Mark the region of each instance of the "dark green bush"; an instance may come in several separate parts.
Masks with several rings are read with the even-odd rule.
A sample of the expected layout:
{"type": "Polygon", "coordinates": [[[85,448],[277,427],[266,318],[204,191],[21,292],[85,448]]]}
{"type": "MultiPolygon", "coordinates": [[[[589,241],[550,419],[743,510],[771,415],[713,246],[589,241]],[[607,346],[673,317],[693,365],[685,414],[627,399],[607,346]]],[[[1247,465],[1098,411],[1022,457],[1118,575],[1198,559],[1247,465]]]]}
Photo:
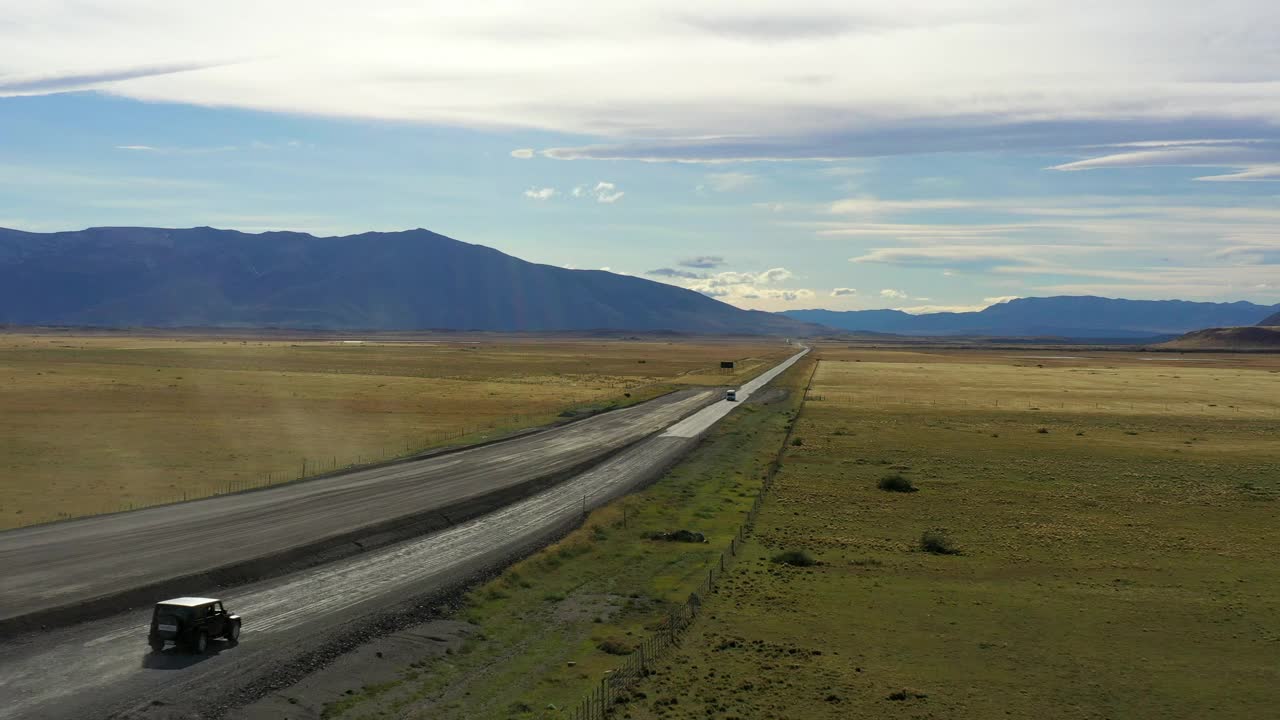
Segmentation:
{"type": "Polygon", "coordinates": [[[879,489],[892,492],[910,493],[918,491],[911,481],[900,474],[896,473],[883,476],[878,483],[879,489]]]}
{"type": "Polygon", "coordinates": [[[808,552],[804,550],[789,550],[775,555],[771,558],[771,562],[778,564],[783,564],[798,567],[810,567],[818,564],[818,561],[808,552]]]}
{"type": "Polygon", "coordinates": [[[930,530],[924,532],[921,537],[920,546],[923,551],[935,554],[946,555],[956,555],[960,554],[960,550],[942,530],[930,530]]]}

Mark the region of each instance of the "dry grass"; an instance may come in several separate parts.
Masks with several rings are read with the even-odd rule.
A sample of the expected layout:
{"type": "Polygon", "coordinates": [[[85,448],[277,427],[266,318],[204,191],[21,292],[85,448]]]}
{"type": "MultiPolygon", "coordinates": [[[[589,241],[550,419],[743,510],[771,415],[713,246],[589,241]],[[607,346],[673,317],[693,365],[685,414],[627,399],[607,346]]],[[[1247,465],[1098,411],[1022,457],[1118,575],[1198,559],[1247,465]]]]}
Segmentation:
{"type": "Polygon", "coordinates": [[[54,333],[0,335],[0,468],[6,489],[0,500],[0,528],[207,495],[228,489],[297,478],[306,459],[308,475],[332,466],[390,458],[434,446],[481,440],[510,430],[554,422],[566,408],[588,409],[643,400],[682,383],[737,383],[788,353],[781,343],[643,340],[508,339],[488,336],[419,341],[274,339],[263,335],[240,337],[54,333]],[[725,358],[740,361],[737,371],[725,374],[716,367],[725,358]]]}
{"type": "Polygon", "coordinates": [[[622,711],[633,718],[974,718],[1011,717],[1254,718],[1270,715],[1280,700],[1280,565],[1275,562],[1280,504],[1280,423],[1265,411],[1280,402],[1274,359],[1246,368],[1191,368],[1182,364],[1102,361],[1055,368],[980,354],[928,363],[926,352],[895,358],[840,352],[845,362],[822,362],[810,400],[797,426],[805,445],[790,448],[749,552],[712,597],[682,649],[639,689],[648,696],[622,711]],[[795,546],[807,548],[822,564],[804,569],[769,562],[770,556],[795,546]],[[883,493],[875,481],[889,471],[908,474],[919,493],[883,493]],[[944,533],[962,554],[936,554],[920,549],[923,533],[944,533]],[[988,401],[1033,394],[1042,410],[988,401]],[[1052,408],[1041,397],[1085,398],[1076,407],[1052,408]]]}

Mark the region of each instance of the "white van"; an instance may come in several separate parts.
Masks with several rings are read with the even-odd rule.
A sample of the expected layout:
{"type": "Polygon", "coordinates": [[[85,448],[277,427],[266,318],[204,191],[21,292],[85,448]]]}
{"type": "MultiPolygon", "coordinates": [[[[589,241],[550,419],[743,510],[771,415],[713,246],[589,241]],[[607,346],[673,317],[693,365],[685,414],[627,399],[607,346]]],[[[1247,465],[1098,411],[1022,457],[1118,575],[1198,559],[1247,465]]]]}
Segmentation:
{"type": "Polygon", "coordinates": [[[726,391],[725,400],[731,402],[737,402],[736,390],[731,389],[726,391]]]}

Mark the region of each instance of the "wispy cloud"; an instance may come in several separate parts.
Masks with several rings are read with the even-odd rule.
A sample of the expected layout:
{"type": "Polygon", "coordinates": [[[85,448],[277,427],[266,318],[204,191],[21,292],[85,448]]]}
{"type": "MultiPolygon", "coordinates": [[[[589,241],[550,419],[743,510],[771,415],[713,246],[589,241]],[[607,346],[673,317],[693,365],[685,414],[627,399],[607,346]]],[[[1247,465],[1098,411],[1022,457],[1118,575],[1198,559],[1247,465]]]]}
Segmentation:
{"type": "Polygon", "coordinates": [[[738,191],[749,187],[759,181],[759,175],[741,172],[723,172],[721,173],[711,173],[706,176],[706,185],[715,191],[721,193],[738,191]]]}
{"type": "Polygon", "coordinates": [[[663,267],[647,271],[646,274],[659,277],[678,278],[688,279],[692,280],[705,278],[704,274],[691,271],[667,267],[663,267]]]}
{"type": "Polygon", "coordinates": [[[693,10],[682,0],[653,0],[618,10],[583,0],[566,0],[553,13],[531,5],[513,5],[497,15],[478,7],[445,14],[393,0],[329,6],[321,13],[304,0],[281,0],[266,7],[241,0],[195,6],[152,0],[110,4],[89,0],[90,11],[60,3],[34,3],[15,21],[0,26],[0,45],[8,50],[0,94],[44,93],[96,87],[138,99],[337,116],[358,116],[485,128],[528,127],[600,139],[603,145],[550,149],[547,157],[618,157],[683,162],[844,158],[951,149],[1064,148],[1222,135],[1195,130],[1207,124],[1233,125],[1241,137],[1266,136],[1280,114],[1275,92],[1278,58],[1273,35],[1239,29],[1274,27],[1274,8],[1269,0],[1241,0],[1222,13],[1180,12],[1166,0],[1129,0],[1100,17],[1071,5],[1033,0],[973,0],[961,4],[908,0],[889,6],[866,1],[763,0],[734,8],[693,10]],[[249,61],[227,64],[204,60],[224,56],[230,46],[249,61]],[[441,72],[438,57],[466,58],[441,72]]]}
{"type": "Polygon", "coordinates": [[[685,267],[707,269],[718,267],[725,264],[725,260],[722,256],[712,255],[702,255],[679,260],[678,264],[685,267]]]}
{"type": "Polygon", "coordinates": [[[511,157],[519,159],[530,159],[534,157],[535,151],[529,148],[511,150],[510,155],[511,157]]]}
{"type": "Polygon", "coordinates": [[[594,186],[580,185],[573,188],[571,195],[576,198],[593,198],[599,203],[612,204],[619,200],[626,194],[618,189],[615,183],[604,181],[598,181],[594,186]]]}
{"type": "Polygon", "coordinates": [[[883,289],[878,293],[882,298],[894,300],[907,298],[908,294],[900,290],[894,289],[883,289]]]}
{"type": "Polygon", "coordinates": [[[838,288],[833,288],[830,294],[831,297],[844,297],[857,295],[857,291],[855,288],[837,287],[838,288]]]}
{"type": "Polygon", "coordinates": [[[548,200],[556,196],[558,192],[554,187],[542,187],[540,188],[529,188],[523,192],[524,197],[531,199],[542,201],[548,200]]]}
{"type": "Polygon", "coordinates": [[[0,77],[0,96],[7,95],[41,94],[91,88],[131,80],[192,72],[226,65],[226,63],[189,62],[165,64],[141,65],[65,73],[0,77]]]}

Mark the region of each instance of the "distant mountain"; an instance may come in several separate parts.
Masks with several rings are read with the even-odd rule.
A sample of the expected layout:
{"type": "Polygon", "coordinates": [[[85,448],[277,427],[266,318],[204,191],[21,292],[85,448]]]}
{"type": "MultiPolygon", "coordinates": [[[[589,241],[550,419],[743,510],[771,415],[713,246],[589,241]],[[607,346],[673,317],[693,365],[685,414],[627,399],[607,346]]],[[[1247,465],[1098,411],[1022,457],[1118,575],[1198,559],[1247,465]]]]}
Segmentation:
{"type": "Polygon", "coordinates": [[[1260,326],[1280,326],[1280,311],[1256,323],[1260,326]]]}
{"type": "Polygon", "coordinates": [[[1231,350],[1235,351],[1248,350],[1261,350],[1280,351],[1280,327],[1250,326],[1217,328],[1194,331],[1176,339],[1152,347],[1185,350],[1231,350]]]}
{"type": "Polygon", "coordinates": [[[978,312],[910,314],[894,310],[837,311],[821,310],[788,311],[784,314],[795,319],[851,331],[869,331],[921,336],[940,335],[1006,336],[1010,337],[1047,336],[1074,338],[1146,338],[1162,335],[1175,335],[1208,327],[1250,325],[1280,309],[1280,305],[1269,307],[1246,302],[1222,303],[1193,302],[1176,300],[1160,301],[1112,299],[1088,296],[1060,296],[1043,298],[1023,298],[997,304],[978,312]]]}
{"type": "Polygon", "coordinates": [[[172,229],[121,227],[43,234],[0,229],[0,323],[22,325],[265,327],[378,330],[437,329],[505,331],[660,330],[694,333],[807,335],[823,329],[773,313],[743,310],[686,289],[602,271],[572,270],[527,262],[486,247],[464,243],[423,229],[325,238],[290,232],[251,234],[210,228],[172,229]]]}

